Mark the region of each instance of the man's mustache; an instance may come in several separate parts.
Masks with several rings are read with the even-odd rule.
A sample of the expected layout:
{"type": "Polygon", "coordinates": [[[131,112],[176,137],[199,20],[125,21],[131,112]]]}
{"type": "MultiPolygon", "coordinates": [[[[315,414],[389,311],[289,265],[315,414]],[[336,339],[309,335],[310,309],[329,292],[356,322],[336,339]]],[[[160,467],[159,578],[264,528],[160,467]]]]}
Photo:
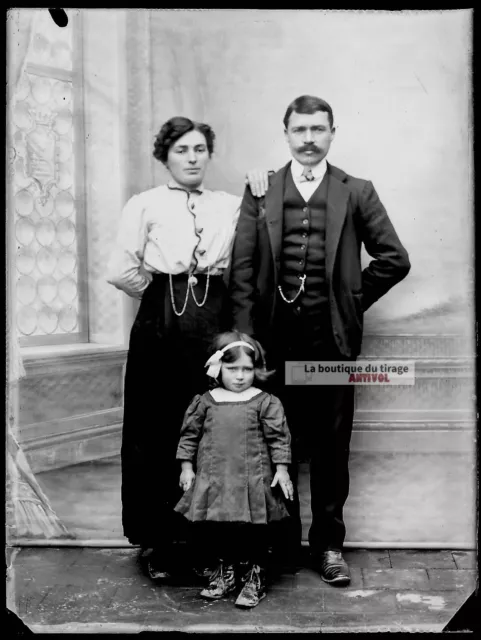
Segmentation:
{"type": "Polygon", "coordinates": [[[304,145],[298,148],[297,150],[298,152],[315,151],[320,152],[320,150],[316,145],[308,144],[309,145],[304,145]]]}

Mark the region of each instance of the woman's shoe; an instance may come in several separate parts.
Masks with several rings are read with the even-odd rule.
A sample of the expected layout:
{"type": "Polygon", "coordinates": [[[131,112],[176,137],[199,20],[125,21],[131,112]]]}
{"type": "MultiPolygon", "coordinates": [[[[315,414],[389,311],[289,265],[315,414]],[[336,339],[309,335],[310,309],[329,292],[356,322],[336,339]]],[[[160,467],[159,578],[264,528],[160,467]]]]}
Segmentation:
{"type": "Polygon", "coordinates": [[[236,589],[236,584],[234,566],[231,564],[226,564],[222,561],[221,561],[210,577],[208,586],[200,592],[201,597],[209,599],[220,599],[227,595],[236,589]]]}
{"type": "Polygon", "coordinates": [[[171,576],[165,565],[165,560],[163,554],[159,553],[159,551],[155,549],[142,549],[139,557],[141,566],[142,566],[145,573],[145,570],[152,580],[165,580],[170,578],[171,576]]]}
{"type": "Polygon", "coordinates": [[[150,560],[147,563],[147,571],[150,578],[154,580],[166,580],[171,578],[170,573],[164,570],[159,568],[150,560]]]}
{"type": "Polygon", "coordinates": [[[242,608],[252,608],[258,605],[261,600],[266,597],[266,589],[265,570],[258,565],[252,565],[247,574],[242,580],[244,582],[244,586],[241,591],[235,602],[235,606],[242,608]]]}
{"type": "Polygon", "coordinates": [[[151,547],[141,546],[140,549],[139,555],[139,559],[142,561],[148,559],[153,552],[153,548],[151,547]]]}

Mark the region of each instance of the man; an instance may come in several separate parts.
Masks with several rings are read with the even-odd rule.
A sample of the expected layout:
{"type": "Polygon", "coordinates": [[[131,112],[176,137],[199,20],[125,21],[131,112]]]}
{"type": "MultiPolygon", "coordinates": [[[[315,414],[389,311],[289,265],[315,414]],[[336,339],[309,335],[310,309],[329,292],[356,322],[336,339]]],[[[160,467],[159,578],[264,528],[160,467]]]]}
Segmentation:
{"type": "MultiPolygon", "coordinates": [[[[278,377],[275,391],[284,403],[294,443],[294,457],[309,451],[312,523],[309,532],[309,546],[314,563],[324,581],[334,585],[347,585],[350,581],[349,569],[342,555],[345,532],[343,509],[349,490],[348,458],[354,408],[354,386],[285,386],[285,361],[354,361],[361,350],[363,312],[406,276],[410,269],[409,259],[371,182],[353,177],[326,162],[326,157],[335,134],[332,109],[323,99],[302,95],[288,106],[284,119],[285,136],[293,159],[270,178],[268,191],[263,198],[255,198],[249,187],[245,191],[232,255],[230,291],[235,328],[257,337],[267,350],[269,363],[275,365],[278,377]],[[360,253],[362,243],[373,259],[367,268],[361,270],[360,253]]],[[[298,495],[291,513],[296,524],[296,544],[300,545],[301,531],[298,495]]]]}

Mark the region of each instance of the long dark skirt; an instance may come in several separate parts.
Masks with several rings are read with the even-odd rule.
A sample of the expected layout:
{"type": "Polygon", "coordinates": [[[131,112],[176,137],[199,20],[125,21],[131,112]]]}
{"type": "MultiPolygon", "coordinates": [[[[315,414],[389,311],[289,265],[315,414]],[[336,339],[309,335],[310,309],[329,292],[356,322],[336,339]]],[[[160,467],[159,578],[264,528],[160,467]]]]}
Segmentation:
{"type": "MultiPolygon", "coordinates": [[[[198,308],[190,294],[184,314],[179,317],[173,312],[168,276],[156,275],[144,294],[131,332],[124,387],[124,419],[121,454],[122,468],[122,520],[124,534],[132,544],[167,550],[170,543],[179,533],[180,517],[172,511],[182,494],[179,486],[180,466],[175,458],[183,417],[189,403],[195,394],[204,392],[208,387],[205,365],[213,338],[216,334],[230,328],[226,305],[226,288],[221,276],[210,276],[208,296],[204,306],[198,308]]],[[[174,297],[177,311],[182,309],[187,288],[187,275],[173,276],[174,297]]],[[[202,302],[206,285],[206,276],[199,275],[195,291],[198,302],[202,302]]]]}

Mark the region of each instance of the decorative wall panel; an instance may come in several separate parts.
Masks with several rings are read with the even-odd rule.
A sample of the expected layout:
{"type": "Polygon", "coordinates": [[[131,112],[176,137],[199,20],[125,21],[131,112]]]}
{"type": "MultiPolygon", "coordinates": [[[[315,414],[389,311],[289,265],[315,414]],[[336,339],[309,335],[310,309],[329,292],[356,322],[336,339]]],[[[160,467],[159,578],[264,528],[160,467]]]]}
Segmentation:
{"type": "Polygon", "coordinates": [[[53,341],[78,339],[84,332],[80,306],[79,279],[85,275],[79,269],[79,244],[82,240],[79,224],[75,175],[76,169],[74,148],[77,144],[74,123],[74,98],[72,64],[72,29],[70,25],[64,29],[53,29],[48,18],[42,11],[35,24],[35,32],[24,72],[17,86],[12,106],[9,147],[11,184],[13,188],[13,210],[17,248],[15,263],[17,272],[16,293],[16,325],[22,343],[43,340],[53,341]]]}
{"type": "Polygon", "coordinates": [[[120,406],[121,402],[120,390],[122,370],[116,367],[111,367],[103,370],[78,372],[70,376],[65,375],[60,378],[54,375],[27,379],[22,382],[20,389],[21,398],[20,403],[19,424],[22,425],[51,420],[103,410],[120,406]]]}

